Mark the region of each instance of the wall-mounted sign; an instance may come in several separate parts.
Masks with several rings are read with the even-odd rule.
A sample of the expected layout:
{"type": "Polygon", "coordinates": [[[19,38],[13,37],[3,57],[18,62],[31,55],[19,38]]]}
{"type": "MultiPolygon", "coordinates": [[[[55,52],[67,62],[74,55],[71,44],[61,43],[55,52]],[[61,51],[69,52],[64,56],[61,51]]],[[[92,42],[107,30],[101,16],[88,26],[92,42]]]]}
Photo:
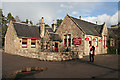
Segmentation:
{"type": "Polygon", "coordinates": [[[82,39],[80,38],[73,38],[73,44],[76,45],[80,45],[82,43],[82,39]]]}

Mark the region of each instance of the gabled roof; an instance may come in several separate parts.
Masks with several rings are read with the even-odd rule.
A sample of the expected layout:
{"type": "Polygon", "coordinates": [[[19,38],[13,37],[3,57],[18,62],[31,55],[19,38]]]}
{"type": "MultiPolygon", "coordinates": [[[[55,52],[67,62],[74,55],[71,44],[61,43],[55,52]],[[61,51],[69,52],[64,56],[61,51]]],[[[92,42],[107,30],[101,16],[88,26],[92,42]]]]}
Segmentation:
{"type": "Polygon", "coordinates": [[[60,41],[61,43],[62,40],[58,34],[56,33],[51,32],[49,33],[50,35],[50,40],[55,41],[60,41]]]}
{"type": "Polygon", "coordinates": [[[114,39],[120,38],[120,27],[116,28],[108,28],[109,37],[112,38],[116,38],[114,39]]]}
{"type": "Polygon", "coordinates": [[[103,25],[100,25],[94,24],[90,22],[85,21],[80,19],[75,18],[68,15],[68,17],[70,17],[73,21],[76,25],[77,24],[78,27],[83,30],[84,33],[88,35],[101,36],[102,31],[103,27],[103,25]]]}
{"type": "Polygon", "coordinates": [[[26,24],[20,23],[16,23],[14,22],[13,24],[16,31],[18,37],[25,37],[36,38],[40,38],[40,30],[38,26],[30,26],[26,24]]]}

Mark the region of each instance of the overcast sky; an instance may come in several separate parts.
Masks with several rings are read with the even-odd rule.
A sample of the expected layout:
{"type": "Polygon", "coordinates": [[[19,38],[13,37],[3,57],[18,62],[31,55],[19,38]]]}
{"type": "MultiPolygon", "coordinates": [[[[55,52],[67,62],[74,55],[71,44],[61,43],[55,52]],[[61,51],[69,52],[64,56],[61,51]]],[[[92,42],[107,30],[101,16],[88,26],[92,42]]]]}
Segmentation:
{"type": "MultiPolygon", "coordinates": [[[[2,5],[2,7],[4,15],[6,15],[10,12],[12,13],[14,17],[18,15],[21,20],[25,21],[25,19],[27,19],[32,20],[34,24],[38,23],[38,22],[41,18],[43,16],[45,20],[45,23],[50,25],[51,27],[52,20],[60,19],[64,19],[67,13],[71,16],[78,18],[80,17],[78,16],[82,16],[82,19],[91,22],[96,23],[97,20],[98,24],[103,24],[105,22],[107,23],[107,27],[110,27],[110,25],[114,25],[118,23],[118,3],[117,1],[119,0],[115,0],[116,2],[99,2],[102,1],[104,0],[97,0],[98,2],[89,2],[86,0],[88,2],[32,2],[34,0],[30,0],[31,2],[15,2],[14,0],[10,0],[14,2],[8,2],[7,0],[3,0],[2,5]]],[[[35,0],[36,1],[38,0],[35,0]]]]}

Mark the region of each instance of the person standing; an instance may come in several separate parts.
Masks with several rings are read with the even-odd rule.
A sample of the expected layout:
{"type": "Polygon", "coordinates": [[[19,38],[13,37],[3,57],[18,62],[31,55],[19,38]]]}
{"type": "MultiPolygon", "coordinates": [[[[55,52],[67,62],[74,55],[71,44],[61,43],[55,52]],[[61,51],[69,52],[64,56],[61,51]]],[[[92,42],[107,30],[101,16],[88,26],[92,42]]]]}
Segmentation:
{"type": "Polygon", "coordinates": [[[93,45],[92,48],[90,50],[90,62],[94,62],[94,58],[95,52],[95,47],[93,45]]]}
{"type": "Polygon", "coordinates": [[[89,55],[90,63],[91,61],[92,55],[93,51],[92,53],[92,46],[90,49],[89,55]]]}

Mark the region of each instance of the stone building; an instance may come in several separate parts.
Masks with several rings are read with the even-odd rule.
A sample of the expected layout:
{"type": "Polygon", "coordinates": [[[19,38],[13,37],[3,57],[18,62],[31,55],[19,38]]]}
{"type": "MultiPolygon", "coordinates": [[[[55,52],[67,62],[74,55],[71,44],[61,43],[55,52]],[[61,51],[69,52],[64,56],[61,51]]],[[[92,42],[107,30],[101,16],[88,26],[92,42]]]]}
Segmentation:
{"type": "Polygon", "coordinates": [[[9,23],[5,37],[5,52],[9,53],[14,54],[18,51],[23,50],[25,50],[33,52],[38,52],[40,48],[39,46],[40,44],[40,33],[39,28],[38,26],[34,26],[21,23],[14,22],[10,21],[10,23],[9,23]]]}
{"type": "Polygon", "coordinates": [[[61,45],[64,47],[69,49],[69,51],[77,51],[79,55],[88,55],[89,53],[90,48],[93,46],[95,46],[95,54],[102,54],[107,53],[107,46],[108,30],[105,22],[103,25],[99,25],[88,22],[81,19],[81,16],[80,19],[75,18],[70,16],[67,14],[64,19],[60,26],[58,28],[56,32],[56,34],[57,32],[62,40],[61,45]],[[76,41],[74,40],[78,41],[78,42],[77,46],[74,41],[76,41]]]}
{"type": "Polygon", "coordinates": [[[56,25],[54,20],[53,19],[52,29],[51,27],[47,28],[46,26],[45,35],[43,39],[44,43],[44,51],[48,51],[55,52],[53,51],[58,52],[59,50],[59,45],[62,40],[61,39],[57,33],[55,33],[56,29],[56,25]]]}
{"type": "Polygon", "coordinates": [[[113,54],[117,53],[116,54],[119,53],[120,53],[120,29],[119,25],[111,25],[111,28],[108,28],[109,33],[108,46],[108,53],[115,53],[113,54]]]}
{"type": "MultiPolygon", "coordinates": [[[[80,19],[79,19],[72,17],[67,14],[64,19],[60,26],[57,29],[56,26],[55,21],[53,21],[52,27],[46,27],[44,21],[43,16],[41,21],[38,26],[36,26],[28,24],[18,22],[14,22],[10,21],[5,37],[5,52],[15,54],[18,52],[22,51],[25,51],[37,53],[39,54],[34,54],[38,56],[44,55],[44,51],[46,53],[44,57],[46,57],[51,52],[58,52],[60,53],[59,57],[62,61],[62,57],[60,56],[66,56],[66,52],[68,52],[68,54],[67,55],[72,59],[71,55],[72,56],[73,56],[72,51],[73,51],[79,55],[79,56],[88,55],[89,53],[90,48],[93,46],[95,46],[95,54],[102,54],[107,53],[107,44],[108,34],[108,30],[105,23],[102,25],[97,25],[97,23],[95,24],[82,20],[80,16],[80,19]]],[[[25,55],[21,52],[20,54],[21,55],[25,55]]],[[[50,54],[54,57],[53,53],[50,54]]],[[[58,55],[57,53],[56,55],[58,55]]],[[[28,54],[29,56],[29,53],[28,54]]]]}
{"type": "Polygon", "coordinates": [[[54,21],[53,20],[52,28],[50,27],[46,27],[44,21],[43,16],[41,20],[41,21],[38,26],[27,24],[20,22],[16,22],[10,21],[5,37],[5,52],[14,54],[19,51],[23,51],[24,49],[24,51],[35,52],[48,51],[46,52],[50,51],[48,52],[53,51],[58,51],[58,42],[59,44],[61,40],[58,34],[56,32],[55,34],[56,28],[56,26],[54,21]],[[54,50],[53,48],[54,45],[54,50]]]}

